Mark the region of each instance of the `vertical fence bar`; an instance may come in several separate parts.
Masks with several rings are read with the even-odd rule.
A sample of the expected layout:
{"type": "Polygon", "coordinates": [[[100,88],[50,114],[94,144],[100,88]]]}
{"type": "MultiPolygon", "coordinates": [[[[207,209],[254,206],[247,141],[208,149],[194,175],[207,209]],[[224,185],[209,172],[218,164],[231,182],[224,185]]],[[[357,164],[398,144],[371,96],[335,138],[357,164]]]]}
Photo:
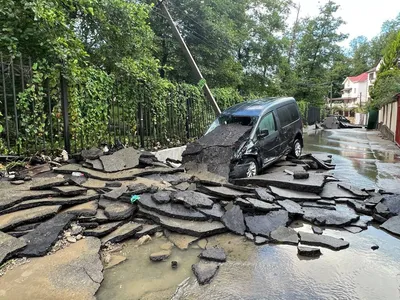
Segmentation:
{"type": "MultiPolygon", "coordinates": [[[[37,136],[39,135],[37,134],[35,134],[35,151],[37,151],[38,140],[37,136]]],[[[32,105],[32,114],[35,114],[35,100],[33,100],[32,105]]],[[[31,59],[29,56],[28,62],[30,70],[32,70],[32,66],[31,59]]]]}
{"type": "MultiPolygon", "coordinates": [[[[16,92],[15,81],[14,66],[12,58],[11,59],[10,63],[11,73],[12,86],[13,96],[14,110],[14,114],[16,133],[16,140],[18,143],[19,135],[19,129],[18,118],[17,103],[16,92]]],[[[20,147],[18,144],[18,154],[20,154],[20,147]]]]}
{"type": "Polygon", "coordinates": [[[140,144],[141,148],[145,148],[144,137],[144,126],[143,111],[143,107],[141,102],[139,102],[139,117],[140,125],[139,129],[140,133],[140,144]]]}
{"type": "Polygon", "coordinates": [[[9,132],[8,113],[8,107],[6,91],[5,71],[4,68],[3,54],[0,52],[1,65],[2,79],[3,88],[4,108],[5,127],[6,133],[7,147],[10,151],[10,139],[9,132]]]}
{"type": "Polygon", "coordinates": [[[46,82],[47,97],[48,103],[48,109],[49,127],[50,138],[51,146],[52,151],[54,148],[53,129],[52,110],[51,100],[50,91],[50,85],[49,80],[47,77],[46,82]]]}
{"type": "Polygon", "coordinates": [[[189,97],[186,97],[186,93],[185,92],[186,104],[186,121],[185,125],[186,129],[186,137],[189,141],[190,137],[190,126],[189,122],[190,108],[189,97]]]}
{"type": "Polygon", "coordinates": [[[64,146],[65,150],[69,153],[71,153],[71,145],[69,129],[69,125],[68,104],[68,92],[67,81],[65,77],[63,76],[62,72],[60,72],[60,76],[61,96],[61,104],[63,119],[64,126],[63,130],[64,136],[64,146]]]}

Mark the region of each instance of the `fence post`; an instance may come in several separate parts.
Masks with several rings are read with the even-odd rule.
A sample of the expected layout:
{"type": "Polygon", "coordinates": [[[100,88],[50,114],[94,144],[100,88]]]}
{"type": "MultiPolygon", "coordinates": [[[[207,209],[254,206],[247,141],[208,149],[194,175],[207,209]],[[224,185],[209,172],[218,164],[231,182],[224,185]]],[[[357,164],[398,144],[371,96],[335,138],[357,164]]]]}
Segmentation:
{"type": "Polygon", "coordinates": [[[190,100],[186,93],[185,92],[186,100],[186,135],[187,139],[190,139],[190,108],[190,100]]]}
{"type": "Polygon", "coordinates": [[[6,135],[7,143],[7,147],[9,151],[10,149],[10,141],[9,130],[8,113],[8,109],[7,104],[8,106],[7,99],[6,83],[5,78],[5,71],[3,58],[3,54],[0,52],[1,65],[2,79],[3,89],[4,105],[4,109],[5,115],[4,113],[5,125],[6,135]]]}
{"type": "Polygon", "coordinates": [[[61,105],[63,118],[64,126],[63,132],[64,134],[64,146],[66,151],[70,154],[71,152],[70,134],[69,127],[68,103],[68,91],[67,80],[63,75],[61,71],[60,75],[61,97],[61,105]]]}
{"type": "Polygon", "coordinates": [[[144,127],[143,110],[142,104],[143,103],[139,102],[138,106],[139,112],[140,129],[139,127],[140,135],[140,142],[141,148],[143,148],[145,147],[144,142],[144,127]]]}

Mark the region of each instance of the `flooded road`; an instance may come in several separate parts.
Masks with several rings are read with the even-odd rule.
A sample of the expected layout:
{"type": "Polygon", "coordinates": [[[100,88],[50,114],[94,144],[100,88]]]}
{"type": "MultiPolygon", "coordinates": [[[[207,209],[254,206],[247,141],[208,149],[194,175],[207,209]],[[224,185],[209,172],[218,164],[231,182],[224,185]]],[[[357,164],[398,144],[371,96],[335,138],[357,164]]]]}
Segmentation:
{"type": "MultiPolygon", "coordinates": [[[[129,259],[123,263],[105,271],[102,285],[97,295],[98,299],[220,299],[242,299],[246,300],[267,299],[368,299],[393,300],[400,299],[400,240],[374,226],[369,226],[368,230],[355,234],[342,230],[326,228],[324,234],[339,238],[343,238],[350,243],[350,248],[337,252],[321,247],[322,255],[319,259],[305,259],[297,257],[297,247],[287,245],[271,245],[257,246],[240,236],[228,234],[208,238],[208,247],[218,245],[224,248],[229,261],[221,265],[217,275],[209,285],[199,286],[191,271],[191,265],[198,261],[199,247],[195,244],[185,252],[174,248],[171,257],[166,262],[154,263],[149,261],[149,254],[159,251],[161,244],[166,242],[166,238],[155,239],[149,244],[134,248],[134,242],[130,241],[121,253],[129,259]],[[171,260],[177,260],[180,267],[176,270],[170,269],[171,260]],[[372,245],[378,245],[379,249],[375,251],[371,250],[372,245]],[[177,285],[184,282],[177,290],[177,285]]],[[[328,153],[333,154],[333,163],[337,165],[334,174],[337,178],[357,186],[379,188],[389,191],[400,191],[399,173],[400,151],[391,143],[380,139],[375,131],[371,133],[363,130],[337,130],[312,133],[305,137],[305,152],[328,153]]],[[[296,230],[311,232],[311,225],[296,220],[291,226],[296,230]]]]}

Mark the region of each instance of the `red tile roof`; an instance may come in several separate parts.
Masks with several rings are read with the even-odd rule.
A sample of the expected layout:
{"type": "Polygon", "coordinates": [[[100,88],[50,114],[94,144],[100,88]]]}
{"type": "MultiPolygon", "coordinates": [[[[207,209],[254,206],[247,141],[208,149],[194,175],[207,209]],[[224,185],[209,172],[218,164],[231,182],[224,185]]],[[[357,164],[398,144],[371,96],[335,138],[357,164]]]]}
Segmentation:
{"type": "Polygon", "coordinates": [[[367,81],[368,77],[368,72],[364,72],[366,73],[363,73],[357,76],[349,77],[347,78],[354,83],[367,81]]]}

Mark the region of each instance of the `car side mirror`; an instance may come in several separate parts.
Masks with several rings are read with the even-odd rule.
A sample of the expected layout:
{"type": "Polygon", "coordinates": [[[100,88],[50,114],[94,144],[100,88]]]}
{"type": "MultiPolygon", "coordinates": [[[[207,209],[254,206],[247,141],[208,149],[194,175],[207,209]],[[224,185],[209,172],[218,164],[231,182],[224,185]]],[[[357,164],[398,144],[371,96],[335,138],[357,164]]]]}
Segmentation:
{"type": "Polygon", "coordinates": [[[264,129],[260,131],[259,132],[257,135],[258,138],[263,138],[268,136],[269,134],[269,133],[268,129],[264,129]]]}

